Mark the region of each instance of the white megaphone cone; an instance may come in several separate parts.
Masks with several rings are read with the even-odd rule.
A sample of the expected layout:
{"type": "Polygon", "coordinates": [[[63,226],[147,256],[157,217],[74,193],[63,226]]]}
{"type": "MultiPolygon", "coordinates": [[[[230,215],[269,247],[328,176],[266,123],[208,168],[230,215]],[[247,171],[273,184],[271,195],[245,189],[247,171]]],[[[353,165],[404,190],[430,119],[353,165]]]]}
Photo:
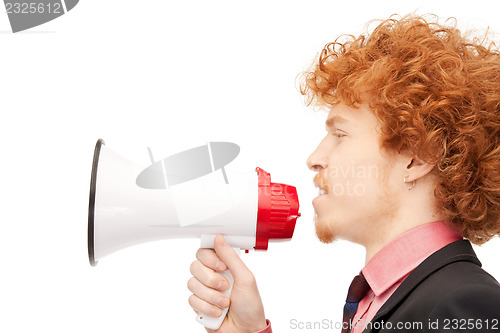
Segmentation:
{"type": "MultiPolygon", "coordinates": [[[[152,165],[145,169],[107,148],[100,138],[95,147],[91,179],[88,221],[88,249],[90,265],[95,266],[100,259],[116,251],[133,245],[156,240],[174,238],[200,238],[202,248],[213,248],[214,239],[217,234],[225,235],[226,242],[234,248],[248,250],[267,250],[269,239],[291,239],[299,212],[298,196],[294,186],[271,183],[270,174],[259,168],[254,171],[231,177],[230,183],[223,167],[238,155],[239,147],[233,143],[223,142],[214,142],[156,161],[151,157],[152,165]],[[223,177],[214,182],[213,172],[220,170],[223,177]]],[[[196,319],[207,327],[213,329],[219,328],[227,312],[227,307],[220,318],[213,318],[200,314],[196,319]]],[[[227,271],[222,273],[230,282],[230,287],[226,292],[229,298],[232,285],[232,275],[227,271]]]]}

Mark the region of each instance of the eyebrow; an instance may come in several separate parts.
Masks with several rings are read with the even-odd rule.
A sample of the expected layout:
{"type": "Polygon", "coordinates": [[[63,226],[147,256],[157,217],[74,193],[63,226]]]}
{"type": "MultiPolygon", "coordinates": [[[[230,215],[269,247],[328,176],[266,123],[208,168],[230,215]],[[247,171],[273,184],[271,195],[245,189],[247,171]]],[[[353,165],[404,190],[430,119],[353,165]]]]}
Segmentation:
{"type": "Polygon", "coordinates": [[[334,123],[347,123],[349,122],[347,119],[340,116],[334,116],[329,118],[328,118],[325,123],[326,124],[326,128],[331,128],[334,123]]]}

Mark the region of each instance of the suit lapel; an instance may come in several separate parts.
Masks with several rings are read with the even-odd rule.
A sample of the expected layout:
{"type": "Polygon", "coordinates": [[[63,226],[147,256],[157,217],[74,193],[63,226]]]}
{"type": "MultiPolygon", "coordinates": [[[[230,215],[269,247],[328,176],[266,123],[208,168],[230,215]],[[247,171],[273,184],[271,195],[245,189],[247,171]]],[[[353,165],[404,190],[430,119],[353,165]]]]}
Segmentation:
{"type": "MultiPolygon", "coordinates": [[[[374,322],[381,320],[404,300],[406,296],[412,292],[423,280],[436,271],[450,263],[458,261],[469,261],[481,266],[481,264],[476,255],[469,241],[465,240],[460,240],[449,244],[431,255],[415,268],[391,296],[382,306],[372,320],[374,322]]],[[[364,332],[372,332],[368,329],[365,329],[364,332]]]]}

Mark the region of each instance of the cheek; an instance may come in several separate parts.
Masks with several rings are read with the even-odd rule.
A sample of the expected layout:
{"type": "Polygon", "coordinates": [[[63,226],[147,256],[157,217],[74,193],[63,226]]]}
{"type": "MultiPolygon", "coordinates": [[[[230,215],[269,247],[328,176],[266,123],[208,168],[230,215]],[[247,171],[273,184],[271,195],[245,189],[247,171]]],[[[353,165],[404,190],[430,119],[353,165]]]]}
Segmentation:
{"type": "Polygon", "coordinates": [[[398,205],[397,204],[400,194],[394,186],[394,180],[395,174],[394,167],[386,160],[381,157],[377,159],[377,163],[372,165],[371,170],[367,175],[365,182],[361,182],[366,190],[363,199],[358,203],[362,206],[374,216],[392,216],[397,210],[398,205]]]}
{"type": "Polygon", "coordinates": [[[329,192],[338,195],[363,196],[372,192],[380,185],[381,173],[381,167],[376,159],[371,158],[371,156],[356,156],[350,159],[345,159],[340,163],[333,164],[331,168],[328,169],[329,192]]]}

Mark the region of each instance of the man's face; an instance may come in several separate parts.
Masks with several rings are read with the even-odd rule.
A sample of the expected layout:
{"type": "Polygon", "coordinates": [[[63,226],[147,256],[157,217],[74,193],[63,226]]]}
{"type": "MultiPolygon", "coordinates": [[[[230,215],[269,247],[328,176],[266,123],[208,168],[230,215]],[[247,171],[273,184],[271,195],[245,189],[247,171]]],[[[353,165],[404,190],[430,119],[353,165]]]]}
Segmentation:
{"type": "Polygon", "coordinates": [[[322,242],[329,243],[338,238],[345,239],[365,245],[369,244],[389,226],[387,217],[396,212],[398,208],[398,203],[395,189],[402,186],[400,182],[404,176],[404,168],[401,160],[397,154],[392,154],[380,148],[380,123],[367,105],[362,105],[357,109],[351,108],[343,104],[338,104],[331,109],[326,122],[327,134],[316,149],[307,160],[308,168],[319,173],[315,176],[315,183],[320,189],[320,195],[313,200],[313,204],[316,214],[315,218],[316,234],[322,242]]]}

